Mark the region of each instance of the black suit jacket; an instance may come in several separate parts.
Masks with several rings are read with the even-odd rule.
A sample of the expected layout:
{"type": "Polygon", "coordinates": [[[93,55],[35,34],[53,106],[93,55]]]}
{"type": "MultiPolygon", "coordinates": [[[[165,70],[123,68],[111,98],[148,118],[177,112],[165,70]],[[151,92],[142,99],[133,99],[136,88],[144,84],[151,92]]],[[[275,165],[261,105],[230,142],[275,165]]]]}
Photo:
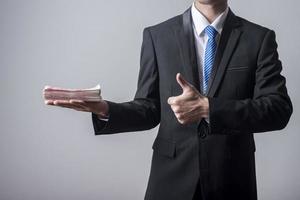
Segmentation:
{"type": "Polygon", "coordinates": [[[210,122],[209,126],[204,120],[187,125],[183,125],[179,123],[167,102],[168,97],[181,94],[182,90],[176,81],[175,76],[179,72],[201,92],[197,64],[192,26],[191,11],[190,7],[184,13],[159,24],[144,29],[140,63],[140,69],[137,90],[133,101],[121,103],[108,101],[110,117],[107,123],[98,119],[96,115],[92,114],[93,123],[95,134],[109,134],[150,129],[160,124],[157,136],[153,144],[153,154],[150,175],[145,200],[192,200],[199,176],[201,185],[203,198],[207,200],[257,200],[254,154],[255,148],[253,133],[282,129],[287,125],[292,111],[292,105],[285,84],[285,78],[280,74],[282,66],[278,56],[274,31],[252,23],[233,14],[230,10],[226,19],[215,59],[214,68],[208,92],[210,122]]]}

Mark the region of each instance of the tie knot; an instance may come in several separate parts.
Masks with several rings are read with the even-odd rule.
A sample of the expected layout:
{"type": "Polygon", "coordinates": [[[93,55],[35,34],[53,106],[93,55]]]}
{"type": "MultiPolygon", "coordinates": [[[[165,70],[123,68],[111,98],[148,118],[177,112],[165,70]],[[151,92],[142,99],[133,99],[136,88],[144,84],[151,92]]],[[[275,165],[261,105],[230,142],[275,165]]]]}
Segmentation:
{"type": "Polygon", "coordinates": [[[215,38],[217,34],[218,33],[214,27],[209,25],[209,27],[208,25],[205,29],[205,32],[208,36],[210,39],[215,39],[215,38]]]}

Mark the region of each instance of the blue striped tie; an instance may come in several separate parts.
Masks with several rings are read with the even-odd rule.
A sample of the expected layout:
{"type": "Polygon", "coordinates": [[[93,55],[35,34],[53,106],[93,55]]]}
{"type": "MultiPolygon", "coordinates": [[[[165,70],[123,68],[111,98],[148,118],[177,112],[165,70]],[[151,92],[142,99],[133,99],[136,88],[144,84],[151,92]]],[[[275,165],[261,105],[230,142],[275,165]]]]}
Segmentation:
{"type": "Polygon", "coordinates": [[[204,70],[203,85],[204,93],[206,94],[207,92],[209,80],[212,70],[217,47],[217,44],[215,39],[217,35],[218,32],[216,31],[214,27],[210,26],[207,26],[204,30],[208,37],[208,40],[205,51],[204,64],[204,70]]]}

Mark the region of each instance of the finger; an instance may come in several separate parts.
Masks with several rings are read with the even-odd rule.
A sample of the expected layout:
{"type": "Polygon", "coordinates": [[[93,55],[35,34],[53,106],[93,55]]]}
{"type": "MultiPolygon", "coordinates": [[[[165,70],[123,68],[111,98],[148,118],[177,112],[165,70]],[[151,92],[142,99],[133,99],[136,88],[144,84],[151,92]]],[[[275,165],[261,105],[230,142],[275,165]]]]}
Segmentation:
{"type": "Polygon", "coordinates": [[[176,78],[176,79],[178,83],[184,91],[186,89],[192,87],[194,87],[187,81],[186,81],[184,77],[179,73],[177,73],[176,78]]]}
{"type": "Polygon", "coordinates": [[[177,117],[177,120],[180,124],[185,125],[186,123],[186,121],[182,119],[178,119],[177,117]]]}
{"type": "Polygon", "coordinates": [[[55,104],[55,106],[66,108],[76,109],[80,109],[78,108],[82,109],[82,107],[75,105],[69,104],[65,104],[61,103],[59,104],[55,104]]]}
{"type": "Polygon", "coordinates": [[[186,109],[182,108],[182,106],[176,105],[171,105],[171,107],[174,113],[177,114],[185,112],[185,110],[186,109]]]}
{"type": "Polygon", "coordinates": [[[53,100],[46,100],[43,102],[47,105],[54,105],[53,100]]]}
{"type": "Polygon", "coordinates": [[[178,97],[169,97],[168,100],[168,104],[171,105],[175,104],[177,102],[176,99],[178,97]]]}
{"type": "Polygon", "coordinates": [[[69,102],[72,103],[77,103],[82,104],[86,102],[82,100],[80,100],[74,99],[70,99],[69,102]]]}
{"type": "Polygon", "coordinates": [[[62,107],[71,108],[75,109],[76,108],[84,109],[84,107],[80,105],[75,105],[71,103],[67,100],[55,100],[54,103],[54,105],[62,107]]]}
{"type": "Polygon", "coordinates": [[[180,96],[170,97],[168,99],[168,104],[171,105],[184,105],[186,102],[186,97],[182,95],[178,95],[180,96]]]}
{"type": "Polygon", "coordinates": [[[67,100],[55,100],[53,101],[54,105],[67,104],[69,104],[69,101],[67,100]]]}
{"type": "Polygon", "coordinates": [[[85,101],[72,99],[68,102],[72,104],[72,105],[76,105],[84,107],[88,107],[87,103],[85,101]]]}
{"type": "Polygon", "coordinates": [[[169,97],[167,101],[167,102],[170,106],[172,103],[172,98],[174,97],[169,97]]]}

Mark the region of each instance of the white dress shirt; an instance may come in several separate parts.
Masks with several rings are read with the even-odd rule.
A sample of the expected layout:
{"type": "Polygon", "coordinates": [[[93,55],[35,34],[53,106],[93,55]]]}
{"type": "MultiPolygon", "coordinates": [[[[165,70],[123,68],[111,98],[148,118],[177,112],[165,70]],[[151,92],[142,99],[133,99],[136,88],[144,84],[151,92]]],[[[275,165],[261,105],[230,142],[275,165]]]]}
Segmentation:
{"type": "Polygon", "coordinates": [[[207,20],[205,16],[195,7],[195,1],[192,6],[191,11],[193,23],[193,30],[195,39],[195,43],[197,59],[198,67],[200,70],[199,72],[202,74],[198,75],[203,77],[202,80],[204,80],[204,69],[203,71],[205,50],[208,41],[208,37],[205,33],[204,29],[209,25],[215,28],[215,29],[218,33],[216,37],[216,41],[218,45],[223,28],[224,23],[228,13],[229,8],[227,7],[224,12],[223,12],[211,23],[207,20]]]}
{"type": "MultiPolygon", "coordinates": [[[[193,23],[194,37],[195,37],[197,60],[200,66],[198,66],[201,70],[202,76],[204,76],[204,71],[202,66],[204,66],[204,56],[206,45],[208,40],[208,36],[205,34],[204,29],[209,25],[213,26],[219,34],[216,37],[216,41],[218,45],[220,37],[223,28],[224,22],[227,16],[228,12],[228,8],[227,6],[226,10],[222,13],[210,24],[203,14],[195,7],[195,1],[192,6],[191,11],[193,23]]],[[[109,120],[109,116],[108,118],[104,118],[98,115],[99,120],[107,121],[109,120]]],[[[208,122],[210,120],[206,119],[207,123],[208,122]]]]}

